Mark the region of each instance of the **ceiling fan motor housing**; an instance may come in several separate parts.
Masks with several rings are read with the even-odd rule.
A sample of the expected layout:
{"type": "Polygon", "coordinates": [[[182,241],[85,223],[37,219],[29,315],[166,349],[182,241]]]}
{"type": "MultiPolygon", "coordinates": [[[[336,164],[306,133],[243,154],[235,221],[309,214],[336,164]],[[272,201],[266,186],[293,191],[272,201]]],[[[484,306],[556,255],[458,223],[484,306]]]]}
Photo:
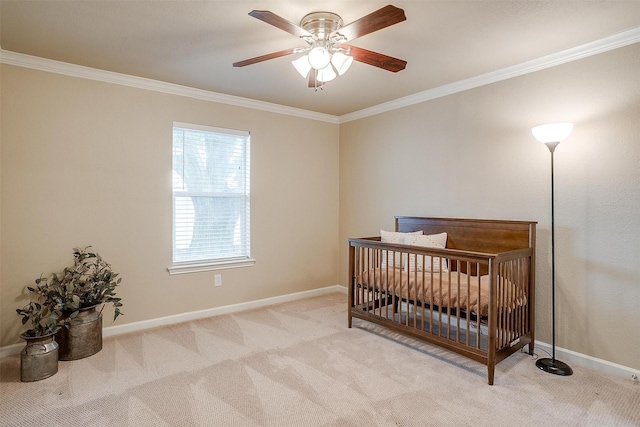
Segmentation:
{"type": "Polygon", "coordinates": [[[304,16],[300,22],[300,26],[307,31],[318,38],[320,40],[324,40],[328,39],[329,35],[343,26],[343,20],[339,15],[329,12],[313,12],[304,16]]]}

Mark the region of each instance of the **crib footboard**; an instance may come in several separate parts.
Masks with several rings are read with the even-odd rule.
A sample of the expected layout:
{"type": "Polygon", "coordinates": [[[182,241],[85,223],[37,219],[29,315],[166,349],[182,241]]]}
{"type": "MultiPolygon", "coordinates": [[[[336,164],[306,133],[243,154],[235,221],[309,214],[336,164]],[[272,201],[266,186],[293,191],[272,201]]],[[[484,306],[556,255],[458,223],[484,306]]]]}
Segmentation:
{"type": "Polygon", "coordinates": [[[533,283],[532,272],[534,252],[532,248],[517,249],[494,254],[452,249],[420,248],[379,242],[379,238],[349,239],[349,279],[348,326],[351,327],[353,318],[369,321],[399,332],[406,333],[488,365],[488,384],[493,384],[496,363],[528,344],[533,348],[533,283]]]}

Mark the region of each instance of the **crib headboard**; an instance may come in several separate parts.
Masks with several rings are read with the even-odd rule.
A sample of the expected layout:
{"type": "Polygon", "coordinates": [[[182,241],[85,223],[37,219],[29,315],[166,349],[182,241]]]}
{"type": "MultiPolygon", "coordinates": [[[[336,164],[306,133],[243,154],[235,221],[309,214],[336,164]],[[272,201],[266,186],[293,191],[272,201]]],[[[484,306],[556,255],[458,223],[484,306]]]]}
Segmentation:
{"type": "Polygon", "coordinates": [[[435,234],[447,232],[447,248],[495,254],[518,249],[532,248],[535,255],[536,226],[537,222],[529,221],[470,219],[416,217],[404,216],[395,216],[395,230],[401,232],[409,232],[423,230],[424,234],[435,234]]]}

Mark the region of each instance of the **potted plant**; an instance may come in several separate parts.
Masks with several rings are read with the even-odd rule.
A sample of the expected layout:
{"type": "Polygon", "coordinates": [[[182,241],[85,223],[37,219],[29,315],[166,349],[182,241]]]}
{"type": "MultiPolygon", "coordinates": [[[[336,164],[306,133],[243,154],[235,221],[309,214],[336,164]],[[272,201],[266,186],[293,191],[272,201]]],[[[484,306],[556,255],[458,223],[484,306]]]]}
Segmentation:
{"type": "Polygon", "coordinates": [[[29,324],[30,328],[19,336],[26,341],[26,345],[21,352],[21,381],[27,382],[45,379],[57,373],[58,369],[59,346],[55,339],[55,334],[61,329],[58,323],[61,313],[61,304],[55,297],[56,291],[50,288],[46,280],[41,277],[35,281],[36,287],[26,287],[30,294],[30,302],[21,309],[16,309],[17,314],[22,316],[22,325],[29,324]]]}
{"type": "Polygon", "coordinates": [[[90,245],[84,248],[74,248],[74,266],[66,267],[61,274],[53,274],[48,281],[60,294],[62,315],[60,320],[63,327],[56,335],[60,348],[59,356],[60,360],[75,360],[90,356],[102,350],[102,310],[105,304],[111,304],[115,307],[114,322],[121,313],[120,308],[122,306],[121,299],[116,296],[116,288],[122,281],[108,263],[97,253],[89,252],[90,245]],[[98,312],[97,307],[101,306],[98,312]]]}
{"type": "MultiPolygon", "coordinates": [[[[56,333],[56,338],[60,346],[59,355],[59,360],[75,360],[93,355],[102,349],[102,310],[105,304],[111,304],[115,307],[114,322],[121,313],[122,302],[120,298],[116,296],[116,288],[122,281],[108,263],[97,253],[89,252],[90,245],[84,248],[74,248],[74,262],[72,266],[67,267],[60,273],[54,273],[46,279],[47,293],[47,299],[58,307],[61,313],[58,323],[62,328],[56,333]]],[[[40,283],[45,280],[41,276],[40,283]]]]}

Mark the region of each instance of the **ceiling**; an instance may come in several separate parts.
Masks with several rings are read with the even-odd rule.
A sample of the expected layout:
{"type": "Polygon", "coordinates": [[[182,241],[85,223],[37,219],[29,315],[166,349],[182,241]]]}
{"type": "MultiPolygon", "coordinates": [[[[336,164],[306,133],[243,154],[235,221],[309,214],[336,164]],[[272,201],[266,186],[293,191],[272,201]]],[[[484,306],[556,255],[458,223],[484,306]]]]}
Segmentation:
{"type": "Polygon", "coordinates": [[[323,90],[314,91],[289,63],[296,56],[287,56],[240,68],[231,67],[233,62],[306,44],[292,35],[248,15],[252,9],[268,10],[296,24],[310,11],[329,11],[339,14],[347,24],[390,3],[386,1],[237,1],[12,1],[0,0],[0,46],[4,50],[110,71],[337,116],[344,115],[413,94],[529,61],[640,26],[640,1],[396,1],[392,4],[405,10],[408,20],[349,42],[355,46],[375,51],[408,61],[406,70],[394,73],[355,61],[347,73],[326,84],[323,90]]]}

